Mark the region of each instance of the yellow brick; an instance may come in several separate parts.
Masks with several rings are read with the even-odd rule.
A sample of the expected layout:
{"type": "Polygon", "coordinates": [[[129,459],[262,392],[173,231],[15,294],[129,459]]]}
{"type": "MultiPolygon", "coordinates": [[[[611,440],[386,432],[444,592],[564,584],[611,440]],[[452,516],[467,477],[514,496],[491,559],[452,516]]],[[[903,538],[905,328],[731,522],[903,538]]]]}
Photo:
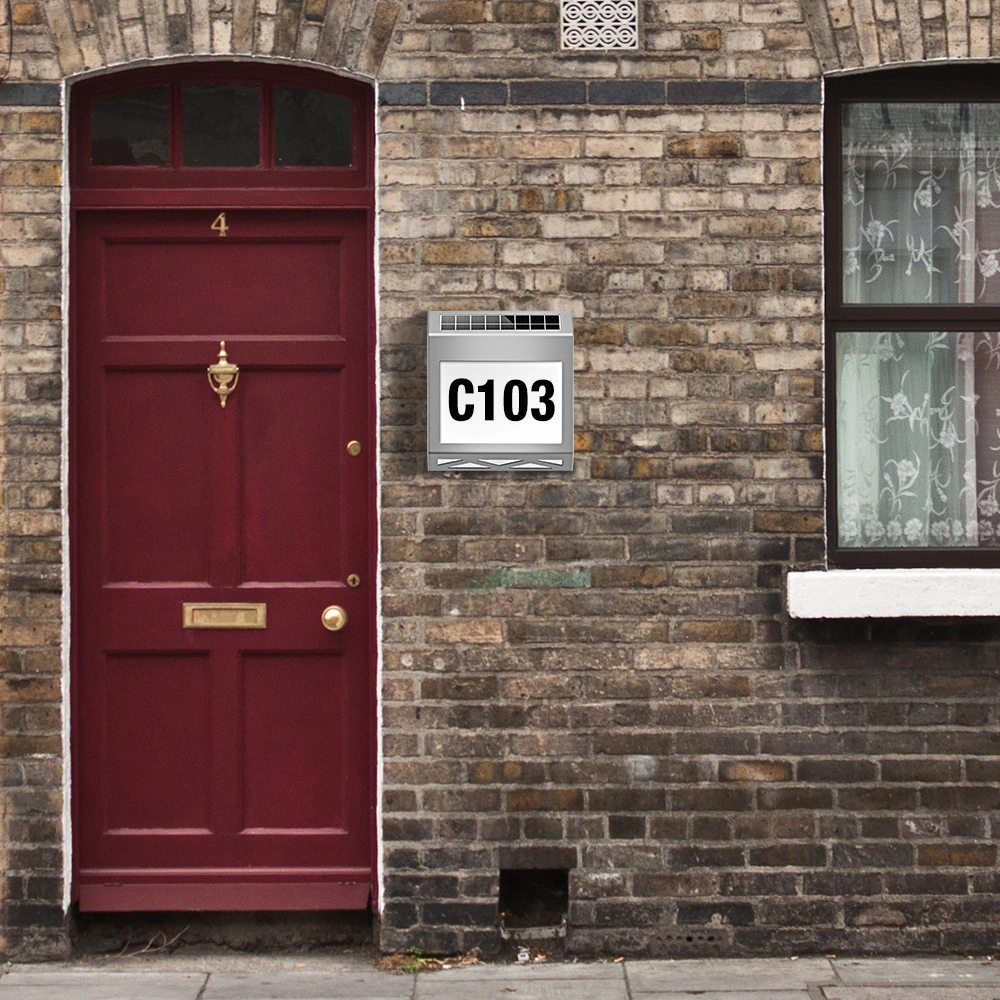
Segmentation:
{"type": "Polygon", "coordinates": [[[32,186],[51,186],[56,187],[61,184],[61,163],[31,163],[26,165],[25,174],[26,184],[32,186]]]}
{"type": "Polygon", "coordinates": [[[490,644],[500,645],[503,641],[502,623],[497,620],[459,620],[429,622],[426,627],[426,638],[428,642],[490,644]]]}
{"type": "Polygon", "coordinates": [[[33,133],[52,134],[61,134],[61,116],[54,112],[26,112],[22,117],[22,126],[24,131],[33,133]]]}
{"type": "Polygon", "coordinates": [[[18,2],[13,4],[12,11],[12,15],[13,23],[17,25],[39,25],[44,23],[41,4],[36,2],[18,2]]]}
{"type": "Polygon", "coordinates": [[[423,250],[423,263],[428,264],[465,265],[483,265],[492,264],[494,260],[494,250],[492,244],[471,243],[466,241],[441,241],[428,243],[423,250]]]}

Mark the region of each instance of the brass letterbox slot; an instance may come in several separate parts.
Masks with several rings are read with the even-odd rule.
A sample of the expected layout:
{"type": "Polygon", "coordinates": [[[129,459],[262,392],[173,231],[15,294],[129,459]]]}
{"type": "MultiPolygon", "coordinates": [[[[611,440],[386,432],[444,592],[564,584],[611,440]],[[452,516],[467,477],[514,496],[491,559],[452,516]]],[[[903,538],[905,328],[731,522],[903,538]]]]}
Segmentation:
{"type": "Polygon", "coordinates": [[[218,629],[266,629],[266,603],[222,603],[183,603],[183,628],[218,629]]]}

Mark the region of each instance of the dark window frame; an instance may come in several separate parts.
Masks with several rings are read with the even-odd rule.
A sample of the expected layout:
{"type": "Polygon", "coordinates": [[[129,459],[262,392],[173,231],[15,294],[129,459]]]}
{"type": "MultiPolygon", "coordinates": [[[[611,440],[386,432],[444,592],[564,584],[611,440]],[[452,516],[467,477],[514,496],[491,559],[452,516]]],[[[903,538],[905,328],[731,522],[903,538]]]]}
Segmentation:
{"type": "Polygon", "coordinates": [[[1000,69],[990,66],[957,66],[953,64],[873,71],[855,75],[828,78],[825,83],[824,168],[825,365],[826,505],[827,561],[833,568],[1000,567],[1000,548],[950,547],[896,548],[848,548],[839,546],[836,419],[837,415],[836,338],[837,332],[865,331],[888,332],[953,330],[975,332],[1000,330],[1000,306],[971,304],[929,305],[859,304],[843,302],[842,105],[848,101],[939,102],[989,100],[1000,77],[1000,69]]]}

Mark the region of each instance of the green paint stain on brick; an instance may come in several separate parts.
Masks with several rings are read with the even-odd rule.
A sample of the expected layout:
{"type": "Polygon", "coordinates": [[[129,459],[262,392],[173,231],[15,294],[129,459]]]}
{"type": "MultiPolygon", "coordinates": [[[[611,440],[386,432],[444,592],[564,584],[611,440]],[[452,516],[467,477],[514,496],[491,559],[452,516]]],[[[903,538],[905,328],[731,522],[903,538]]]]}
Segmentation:
{"type": "Polygon", "coordinates": [[[585,570],[548,570],[506,569],[492,572],[476,578],[470,584],[470,590],[485,590],[522,587],[539,588],[584,588],[592,586],[591,573],[585,570]]]}

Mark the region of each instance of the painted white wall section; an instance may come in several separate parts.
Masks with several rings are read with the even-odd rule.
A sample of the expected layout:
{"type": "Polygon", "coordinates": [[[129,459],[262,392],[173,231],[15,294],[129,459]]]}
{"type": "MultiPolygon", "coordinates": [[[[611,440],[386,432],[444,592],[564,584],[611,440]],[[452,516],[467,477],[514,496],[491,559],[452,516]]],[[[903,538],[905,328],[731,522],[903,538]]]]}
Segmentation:
{"type": "Polygon", "coordinates": [[[1000,616],[1000,569],[855,569],[821,571],[789,572],[787,586],[788,611],[791,617],[804,619],[841,618],[1000,616]]]}

